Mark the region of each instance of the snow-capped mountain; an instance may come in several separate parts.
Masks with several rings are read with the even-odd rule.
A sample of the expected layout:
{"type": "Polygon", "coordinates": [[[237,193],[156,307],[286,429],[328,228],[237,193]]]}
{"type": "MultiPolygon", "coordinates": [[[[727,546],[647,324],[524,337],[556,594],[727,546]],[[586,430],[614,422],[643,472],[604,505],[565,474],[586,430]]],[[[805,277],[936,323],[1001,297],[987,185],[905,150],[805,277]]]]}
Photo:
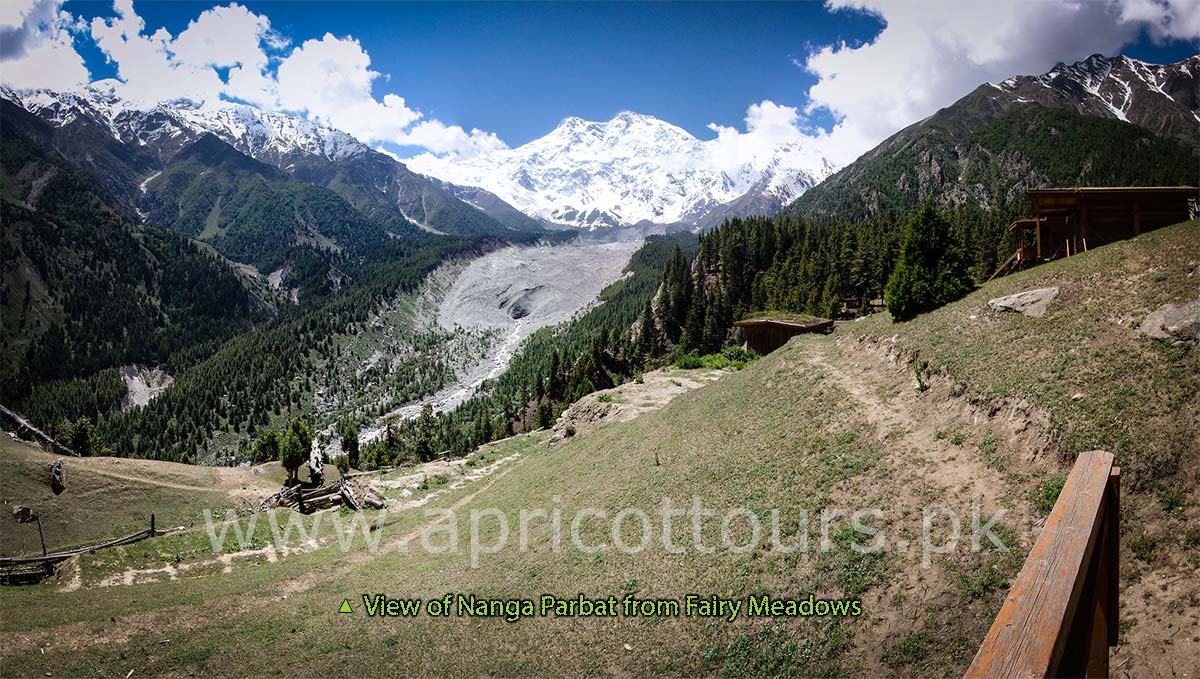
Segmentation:
{"type": "Polygon", "coordinates": [[[344,132],[316,124],[299,117],[224,101],[198,103],[187,101],[142,105],[119,97],[101,81],[76,91],[16,90],[4,87],[0,93],[56,127],[64,127],[83,114],[106,126],[112,135],[121,142],[155,146],[186,133],[195,136],[211,133],[240,151],[256,159],[274,164],[293,156],[317,156],[332,160],[339,160],[370,151],[369,147],[344,132]]]}
{"type": "Polygon", "coordinates": [[[572,117],[564,120],[549,134],[519,147],[459,160],[422,156],[406,161],[413,169],[458,185],[482,187],[527,213],[549,221],[589,229],[650,223],[700,225],[709,214],[737,200],[754,214],[772,213],[830,174],[834,168],[813,149],[800,144],[781,144],[763,152],[739,146],[726,139],[700,140],[683,129],[648,115],[624,112],[604,123],[572,117]]]}
{"type": "Polygon", "coordinates": [[[1071,109],[1085,115],[1115,118],[1144,127],[1162,135],[1179,139],[1193,145],[1200,145],[1200,55],[1172,64],[1153,64],[1122,55],[1110,58],[1097,54],[1071,65],[1061,64],[1041,76],[1017,76],[992,86],[1017,103],[1040,103],[1050,107],[1071,109]]]}

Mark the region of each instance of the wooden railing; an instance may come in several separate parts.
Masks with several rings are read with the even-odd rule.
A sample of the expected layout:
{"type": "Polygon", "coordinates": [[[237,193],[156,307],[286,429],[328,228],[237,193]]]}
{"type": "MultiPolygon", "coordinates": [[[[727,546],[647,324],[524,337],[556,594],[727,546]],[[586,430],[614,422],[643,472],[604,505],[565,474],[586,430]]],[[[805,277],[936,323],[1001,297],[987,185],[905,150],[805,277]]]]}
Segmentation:
{"type": "Polygon", "coordinates": [[[1108,677],[1109,647],[1116,645],[1118,635],[1119,467],[1114,467],[1112,454],[1100,450],[1080,454],[1043,529],[965,677],[1108,677]]]}

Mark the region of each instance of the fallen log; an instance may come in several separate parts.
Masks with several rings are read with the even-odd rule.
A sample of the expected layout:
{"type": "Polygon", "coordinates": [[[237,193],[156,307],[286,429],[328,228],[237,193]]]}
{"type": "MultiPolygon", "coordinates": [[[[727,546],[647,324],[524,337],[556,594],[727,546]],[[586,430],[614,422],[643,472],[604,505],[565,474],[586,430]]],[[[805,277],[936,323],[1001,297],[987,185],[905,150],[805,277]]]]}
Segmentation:
{"type": "Polygon", "coordinates": [[[17,434],[23,437],[30,437],[34,439],[52,452],[70,456],[79,457],[78,453],[63,445],[6,407],[0,405],[0,416],[9,421],[16,427],[17,434]]]}

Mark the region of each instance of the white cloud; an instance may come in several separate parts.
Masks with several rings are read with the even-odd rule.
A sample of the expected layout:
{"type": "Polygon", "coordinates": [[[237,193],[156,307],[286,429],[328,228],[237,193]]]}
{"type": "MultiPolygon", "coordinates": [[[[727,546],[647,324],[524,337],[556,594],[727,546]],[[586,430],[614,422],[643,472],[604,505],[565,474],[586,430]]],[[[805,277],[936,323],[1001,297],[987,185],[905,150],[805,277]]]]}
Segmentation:
{"type": "Polygon", "coordinates": [[[1200,34],[1200,0],[1123,0],[1121,8],[1121,17],[1123,21],[1141,23],[1145,25],[1152,38],[1159,42],[1172,39],[1177,40],[1196,40],[1200,34]]]}
{"type": "Polygon", "coordinates": [[[279,64],[277,79],[280,106],[286,110],[306,113],[310,118],[343,130],[362,139],[372,141],[393,141],[422,116],[420,112],[408,107],[404,98],[393,94],[385,94],[381,102],[372,96],[372,84],[381,74],[370,69],[370,57],[357,40],[352,38],[341,39],[327,33],[321,40],[307,40],[279,64]]]}
{"type": "Polygon", "coordinates": [[[74,49],[70,14],[59,11],[60,0],[35,0],[26,3],[16,2],[5,4],[0,14],[0,81],[16,87],[46,87],[65,90],[88,82],[88,73],[82,58],[74,49]]]}
{"type": "Polygon", "coordinates": [[[223,91],[229,97],[264,107],[273,107],[277,99],[275,83],[266,72],[269,60],[264,46],[276,50],[287,47],[287,40],[272,30],[269,20],[266,16],[254,14],[237,3],[205,11],[171,42],[170,50],[176,62],[199,67],[229,68],[223,91]]]}
{"type": "Polygon", "coordinates": [[[1018,74],[1042,74],[1060,61],[1070,63],[1095,53],[1114,54],[1144,29],[1159,39],[1196,39],[1200,34],[1200,0],[1143,0],[1048,2],[1017,0],[964,3],[960,1],[896,2],[888,0],[828,0],[829,9],[866,12],[879,16],[887,25],[873,41],[856,47],[843,44],[822,47],[809,54],[804,66],[820,79],[810,90],[808,113],[821,107],[830,110],[840,120],[832,131],[817,138],[827,157],[840,165],[848,162],[903,127],[921,119],[950,104],[984,82],[996,82],[1018,74]]]}
{"type": "Polygon", "coordinates": [[[775,155],[781,146],[791,146],[811,149],[810,138],[800,129],[800,115],[797,108],[777,104],[768,99],[748,107],[745,118],[746,131],[742,132],[733,127],[710,123],[707,127],[717,133],[717,138],[706,143],[705,151],[713,167],[732,168],[747,164],[758,166],[775,155]]]}
{"type": "Polygon", "coordinates": [[[446,154],[452,158],[470,157],[489,152],[508,148],[506,144],[493,133],[474,128],[468,132],[458,125],[447,125],[437,120],[425,120],[413,126],[407,133],[397,138],[396,143],[422,147],[439,154],[446,154]]]}

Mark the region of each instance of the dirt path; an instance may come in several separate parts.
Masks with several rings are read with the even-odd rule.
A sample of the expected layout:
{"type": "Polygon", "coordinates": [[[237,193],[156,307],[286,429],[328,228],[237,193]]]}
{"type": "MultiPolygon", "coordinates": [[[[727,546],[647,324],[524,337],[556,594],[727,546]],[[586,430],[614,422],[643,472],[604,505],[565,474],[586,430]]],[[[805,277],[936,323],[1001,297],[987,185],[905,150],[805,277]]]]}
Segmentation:
{"type": "Polygon", "coordinates": [[[153,485],[181,490],[205,492],[221,492],[226,490],[219,485],[204,486],[179,483],[161,480],[146,476],[142,477],[131,475],[123,474],[96,467],[88,470],[93,473],[110,478],[141,484],[153,485]]]}
{"type": "MultiPolygon", "coordinates": [[[[887,675],[896,671],[883,663],[888,647],[897,643],[890,635],[902,618],[926,622],[927,610],[956,605],[945,593],[957,590],[948,566],[978,568],[981,560],[960,544],[955,553],[935,558],[926,566],[922,565],[923,548],[918,546],[923,511],[942,506],[959,514],[965,536],[970,533],[972,500],[977,497],[985,519],[1002,508],[1002,498],[1011,498],[1016,492],[1002,473],[985,465],[977,447],[980,440],[995,431],[994,422],[979,416],[947,394],[934,391],[918,392],[912,369],[892,363],[885,356],[861,348],[845,340],[819,339],[805,343],[802,359],[821,370],[838,387],[848,393],[884,448],[883,464],[894,470],[889,474],[880,474],[869,494],[886,499],[888,520],[898,516],[907,541],[897,540],[887,548],[894,563],[892,579],[887,586],[864,597],[864,617],[855,642],[871,674],[887,675]]],[[[1034,519],[1025,503],[1006,504],[1003,525],[1017,527],[1021,535],[1034,519]]]]}
{"type": "Polygon", "coordinates": [[[642,414],[663,408],[668,403],[685,392],[699,388],[730,374],[729,370],[715,369],[693,369],[666,368],[645,373],[640,381],[626,383],[616,387],[591,393],[578,400],[567,408],[553,426],[552,444],[569,437],[588,433],[606,423],[632,420],[642,414]]]}
{"type": "Polygon", "coordinates": [[[931,403],[936,397],[931,394],[928,399],[916,391],[914,375],[890,364],[880,357],[832,343],[811,346],[806,355],[807,360],[830,375],[840,387],[851,394],[861,407],[868,420],[875,425],[880,440],[889,440],[890,460],[902,466],[914,462],[937,469],[935,474],[916,474],[915,478],[927,483],[936,483],[959,498],[980,496],[994,498],[997,490],[1004,487],[1004,479],[1000,473],[985,466],[973,451],[952,442],[953,435],[977,426],[975,422],[959,422],[956,413],[946,413],[945,404],[931,403]]]}

